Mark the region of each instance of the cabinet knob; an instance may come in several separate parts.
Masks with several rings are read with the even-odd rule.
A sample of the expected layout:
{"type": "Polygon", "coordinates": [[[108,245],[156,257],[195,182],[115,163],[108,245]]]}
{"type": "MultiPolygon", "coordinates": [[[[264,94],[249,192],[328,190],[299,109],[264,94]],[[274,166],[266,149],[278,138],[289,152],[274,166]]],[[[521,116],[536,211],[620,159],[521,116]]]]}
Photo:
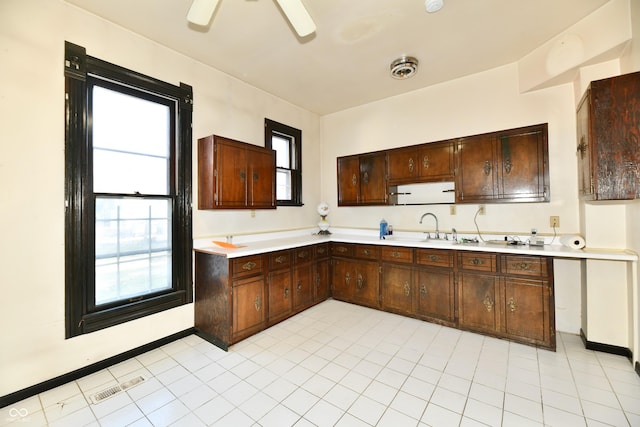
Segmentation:
{"type": "Polygon", "coordinates": [[[430,261],[434,262],[440,260],[440,257],[437,255],[433,255],[433,254],[429,256],[430,261]]]}
{"type": "Polygon", "coordinates": [[[486,176],[490,175],[492,168],[491,163],[488,159],[487,161],[485,161],[483,169],[486,176]]]}
{"type": "Polygon", "coordinates": [[[508,160],[505,160],[503,164],[504,164],[504,170],[506,174],[510,174],[510,173],[512,169],[512,164],[511,159],[506,159],[508,160]]]}
{"type": "Polygon", "coordinates": [[[408,297],[410,294],[410,286],[408,282],[406,281],[405,280],[403,287],[404,294],[408,297]]]}
{"type": "Polygon", "coordinates": [[[476,266],[481,264],[481,260],[477,258],[473,258],[470,262],[471,264],[476,265],[476,266]]]}
{"type": "Polygon", "coordinates": [[[409,172],[413,172],[415,166],[413,158],[409,158],[408,163],[408,168],[409,172]]]}
{"type": "Polygon", "coordinates": [[[508,303],[509,311],[513,313],[515,312],[517,308],[517,304],[514,301],[513,296],[509,301],[508,303]]]}
{"type": "Polygon", "coordinates": [[[286,262],[287,258],[286,256],[282,255],[275,258],[276,263],[280,263],[279,264],[286,262]]]}
{"type": "Polygon", "coordinates": [[[490,296],[488,295],[486,295],[484,301],[483,299],[483,304],[488,312],[491,312],[493,307],[494,303],[490,296]]]}
{"type": "Polygon", "coordinates": [[[357,185],[357,177],[355,173],[352,176],[352,185],[355,186],[357,185]]]}
{"type": "Polygon", "coordinates": [[[242,266],[242,268],[243,270],[250,271],[256,267],[256,263],[250,261],[246,263],[242,266]]]}
{"type": "Polygon", "coordinates": [[[359,273],[357,277],[357,281],[356,283],[357,289],[361,290],[364,286],[364,280],[362,275],[360,274],[359,273]]]}
{"type": "Polygon", "coordinates": [[[302,288],[302,287],[301,283],[298,283],[297,286],[297,291],[300,292],[301,292],[302,288]]]}
{"type": "Polygon", "coordinates": [[[287,298],[288,298],[289,294],[289,289],[288,287],[284,289],[284,297],[287,298]]]}
{"type": "Polygon", "coordinates": [[[260,311],[261,307],[261,299],[259,295],[256,295],[255,299],[254,300],[254,304],[256,311],[260,311]]]}
{"type": "Polygon", "coordinates": [[[393,258],[397,258],[400,257],[400,253],[396,251],[395,251],[391,253],[391,255],[393,258]]]}
{"type": "Polygon", "coordinates": [[[424,169],[428,169],[430,165],[429,160],[429,156],[427,155],[426,154],[423,158],[423,167],[424,169]]]}
{"type": "Polygon", "coordinates": [[[348,285],[350,284],[350,274],[347,272],[345,275],[345,284],[348,285]]]}
{"type": "Polygon", "coordinates": [[[422,295],[426,295],[427,293],[426,285],[422,284],[420,286],[420,292],[422,295]]]}

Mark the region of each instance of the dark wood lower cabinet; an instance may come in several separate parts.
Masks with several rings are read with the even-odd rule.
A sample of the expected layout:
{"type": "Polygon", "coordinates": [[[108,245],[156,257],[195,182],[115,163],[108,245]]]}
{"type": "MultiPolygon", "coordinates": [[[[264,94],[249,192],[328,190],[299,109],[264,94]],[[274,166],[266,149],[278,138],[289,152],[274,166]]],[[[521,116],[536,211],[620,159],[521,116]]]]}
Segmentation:
{"type": "Polygon", "coordinates": [[[225,256],[196,252],[195,326],[202,336],[224,348],[331,296],[335,299],[472,331],[555,350],[555,318],[553,290],[553,259],[549,257],[442,249],[430,249],[338,243],[326,243],[310,247],[230,259],[225,256]]]}

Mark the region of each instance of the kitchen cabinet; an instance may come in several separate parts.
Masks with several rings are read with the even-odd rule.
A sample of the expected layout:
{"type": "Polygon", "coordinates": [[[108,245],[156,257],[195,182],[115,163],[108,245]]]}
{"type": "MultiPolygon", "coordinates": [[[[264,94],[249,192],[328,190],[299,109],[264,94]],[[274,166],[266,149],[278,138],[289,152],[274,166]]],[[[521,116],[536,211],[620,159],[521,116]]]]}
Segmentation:
{"type": "Polygon", "coordinates": [[[453,141],[441,141],[408,147],[388,150],[388,177],[390,185],[410,183],[446,181],[453,181],[455,172],[454,149],[453,141]]]}
{"type": "Polygon", "coordinates": [[[458,141],[457,148],[456,203],[525,202],[546,202],[550,201],[547,132],[547,124],[526,127],[463,138],[458,141]]]}
{"type": "Polygon", "coordinates": [[[269,149],[214,135],[198,139],[198,209],[276,209],[275,188],[275,151],[269,149]]]}
{"type": "Polygon", "coordinates": [[[459,263],[461,271],[458,280],[458,311],[460,327],[511,339],[530,344],[555,349],[555,321],[552,279],[552,259],[544,257],[511,255],[472,253],[459,253],[459,263]]]}
{"type": "Polygon", "coordinates": [[[269,265],[269,270],[267,282],[268,294],[268,323],[273,324],[278,322],[291,315],[293,308],[293,299],[292,272],[291,267],[293,266],[292,253],[292,249],[268,253],[269,265]]]}
{"type": "Polygon", "coordinates": [[[452,326],[455,322],[455,310],[456,302],[455,289],[454,258],[455,252],[450,250],[432,249],[416,249],[416,269],[415,273],[416,283],[416,315],[421,318],[452,326]]]}
{"type": "Polygon", "coordinates": [[[501,323],[500,324],[501,305],[499,287],[499,278],[497,274],[497,255],[490,253],[480,253],[466,252],[459,254],[459,263],[460,273],[458,277],[458,318],[460,327],[493,334],[499,332],[501,323]]]}
{"type": "Polygon", "coordinates": [[[351,156],[339,157],[337,161],[338,199],[338,206],[359,205],[382,205],[387,204],[388,198],[388,187],[386,173],[386,153],[381,152],[351,156]]]}
{"type": "Polygon", "coordinates": [[[371,245],[331,244],[332,254],[339,254],[332,259],[332,274],[331,287],[333,298],[379,309],[379,298],[380,286],[378,257],[379,259],[379,247],[371,245]]]}
{"type": "Polygon", "coordinates": [[[577,129],[578,183],[580,196],[586,200],[622,200],[640,198],[640,102],[640,72],[636,72],[592,82],[578,105],[577,114],[577,129]]]}
{"type": "Polygon", "coordinates": [[[384,310],[396,312],[402,314],[415,315],[415,308],[416,296],[414,278],[413,255],[414,250],[411,248],[397,247],[382,247],[382,268],[381,291],[382,307],[384,310]]]}

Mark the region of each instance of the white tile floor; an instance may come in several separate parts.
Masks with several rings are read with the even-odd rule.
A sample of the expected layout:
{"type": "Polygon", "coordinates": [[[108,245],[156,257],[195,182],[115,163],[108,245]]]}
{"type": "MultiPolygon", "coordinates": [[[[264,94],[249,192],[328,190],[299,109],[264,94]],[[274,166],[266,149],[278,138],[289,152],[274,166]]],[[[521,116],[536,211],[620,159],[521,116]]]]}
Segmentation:
{"type": "Polygon", "coordinates": [[[0,425],[101,426],[289,426],[498,426],[640,426],[640,380],[627,358],[585,350],[578,335],[559,334],[555,353],[340,302],[329,300],[236,345],[227,353],[193,335],[0,410],[0,425]],[[93,405],[88,396],[139,375],[146,377],[145,382],[93,405]]]}

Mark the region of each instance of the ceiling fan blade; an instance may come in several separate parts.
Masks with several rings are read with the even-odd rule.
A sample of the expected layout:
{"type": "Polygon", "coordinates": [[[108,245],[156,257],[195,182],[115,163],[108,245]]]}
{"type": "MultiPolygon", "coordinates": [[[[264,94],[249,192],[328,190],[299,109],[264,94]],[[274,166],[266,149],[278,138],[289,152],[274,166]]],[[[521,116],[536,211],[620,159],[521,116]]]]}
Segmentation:
{"type": "Polygon", "coordinates": [[[315,24],[302,2],[302,0],[276,0],[280,7],[299,36],[304,37],[316,31],[316,27],[315,24]]]}
{"type": "Polygon", "coordinates": [[[197,25],[204,26],[208,25],[217,6],[220,0],[193,0],[191,7],[187,15],[187,20],[192,23],[197,25]]]}

